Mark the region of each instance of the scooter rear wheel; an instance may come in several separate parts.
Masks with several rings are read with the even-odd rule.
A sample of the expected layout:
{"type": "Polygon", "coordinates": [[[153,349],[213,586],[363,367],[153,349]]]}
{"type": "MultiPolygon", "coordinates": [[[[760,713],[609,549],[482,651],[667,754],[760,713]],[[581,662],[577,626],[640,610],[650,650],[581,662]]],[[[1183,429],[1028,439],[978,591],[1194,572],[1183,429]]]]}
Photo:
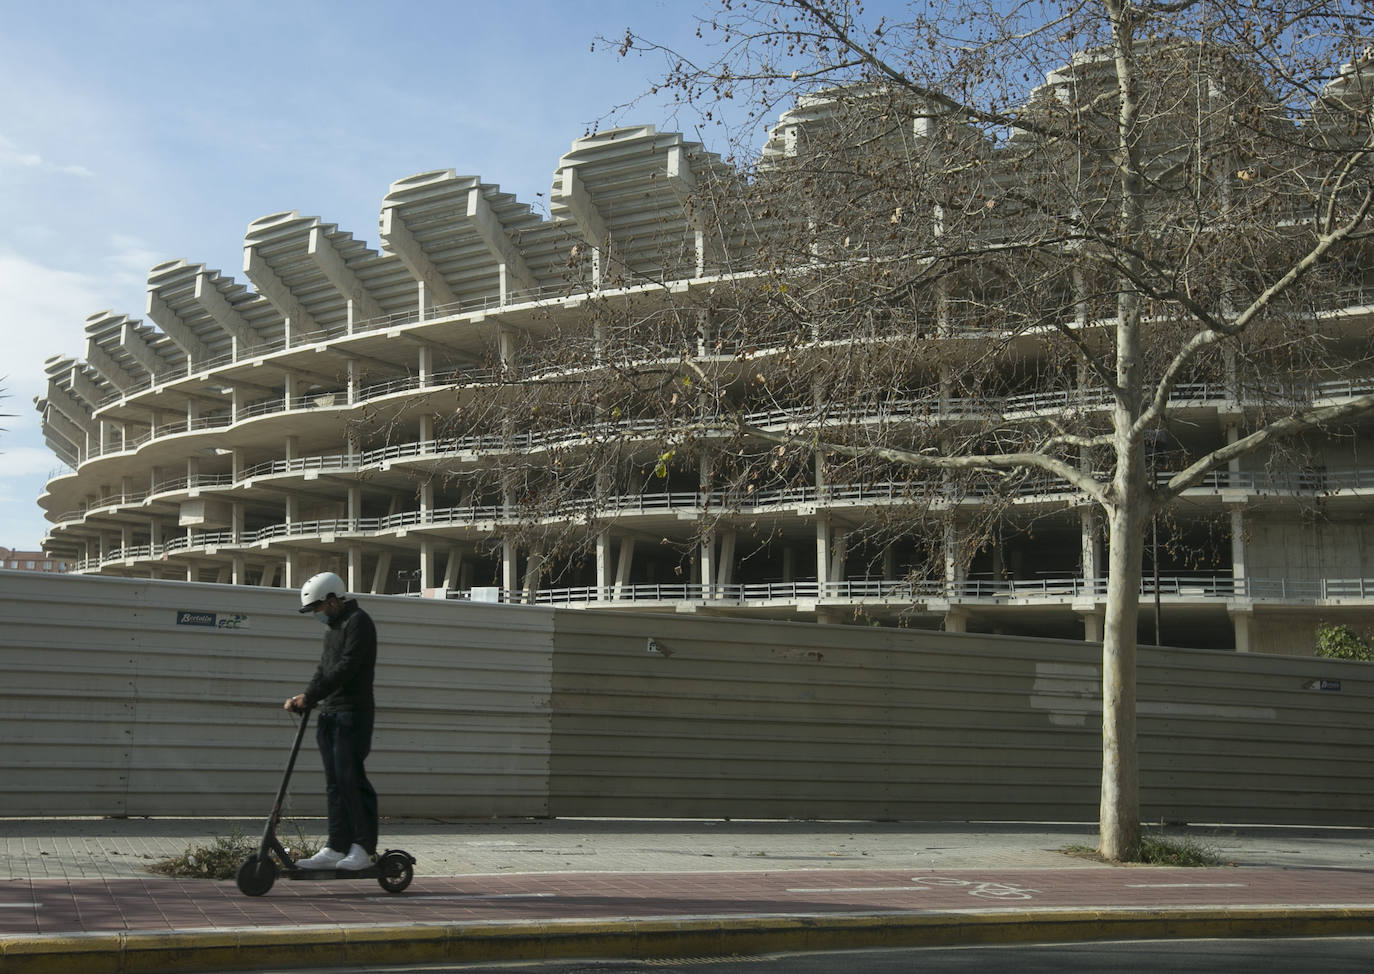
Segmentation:
{"type": "Polygon", "coordinates": [[[378,879],[379,885],[388,893],[400,893],[411,883],[414,874],[413,861],[406,853],[398,851],[389,851],[378,859],[377,866],[381,873],[378,879]]]}
{"type": "Polygon", "coordinates": [[[236,882],[239,890],[244,894],[250,896],[261,896],[270,890],[274,884],[277,873],[277,866],[270,856],[265,857],[256,852],[243,862],[236,875],[236,882]]]}

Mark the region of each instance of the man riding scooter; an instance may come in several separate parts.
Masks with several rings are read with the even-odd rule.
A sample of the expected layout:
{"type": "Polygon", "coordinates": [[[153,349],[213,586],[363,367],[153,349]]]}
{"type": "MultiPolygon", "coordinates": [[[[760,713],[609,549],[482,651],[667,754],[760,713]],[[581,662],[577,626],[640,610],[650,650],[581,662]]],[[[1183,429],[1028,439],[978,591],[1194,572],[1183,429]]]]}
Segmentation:
{"type": "Polygon", "coordinates": [[[347,594],[341,577],[326,571],[310,578],[302,587],[300,613],[310,612],[327,627],[320,662],[304,691],[285,700],[284,709],[298,713],[320,706],[315,735],[325,772],[329,831],[328,844],[312,857],[295,862],[299,869],[356,871],[370,867],[375,859],[378,836],[378,806],[376,792],[368,779],[363,765],[370,751],[375,709],[373,686],[377,647],[375,626],[370,616],[347,594]]]}

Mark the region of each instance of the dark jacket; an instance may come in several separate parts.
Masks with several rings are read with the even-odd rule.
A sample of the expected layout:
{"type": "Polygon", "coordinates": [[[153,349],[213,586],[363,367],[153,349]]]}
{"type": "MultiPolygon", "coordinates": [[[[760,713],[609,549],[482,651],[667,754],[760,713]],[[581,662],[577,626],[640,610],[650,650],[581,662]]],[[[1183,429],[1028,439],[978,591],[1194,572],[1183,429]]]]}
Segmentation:
{"type": "Polygon", "coordinates": [[[375,625],[368,614],[358,606],[354,599],[344,603],[342,612],[330,622],[324,638],[324,646],[318,667],[304,692],[308,706],[319,704],[324,712],[344,712],[367,711],[374,709],[373,682],[377,649],[375,625]]]}

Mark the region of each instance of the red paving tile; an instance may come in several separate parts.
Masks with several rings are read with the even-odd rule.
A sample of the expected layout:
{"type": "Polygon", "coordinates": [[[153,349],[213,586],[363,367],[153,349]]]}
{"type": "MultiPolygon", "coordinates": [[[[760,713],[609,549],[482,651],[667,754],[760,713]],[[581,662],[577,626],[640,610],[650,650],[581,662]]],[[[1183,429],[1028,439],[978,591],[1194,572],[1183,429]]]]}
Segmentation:
{"type": "Polygon", "coordinates": [[[232,882],[162,879],[130,880],[16,880],[0,885],[0,936],[51,936],[103,932],[339,926],[363,924],[438,924],[581,919],[878,913],[1021,912],[1042,910],[1270,906],[1374,906],[1374,871],[1356,869],[1243,867],[1208,869],[1134,868],[1104,869],[827,870],[703,873],[559,873],[427,878],[419,874],[406,892],[388,895],[374,881],[296,882],[282,879],[263,897],[244,897],[232,882]]]}

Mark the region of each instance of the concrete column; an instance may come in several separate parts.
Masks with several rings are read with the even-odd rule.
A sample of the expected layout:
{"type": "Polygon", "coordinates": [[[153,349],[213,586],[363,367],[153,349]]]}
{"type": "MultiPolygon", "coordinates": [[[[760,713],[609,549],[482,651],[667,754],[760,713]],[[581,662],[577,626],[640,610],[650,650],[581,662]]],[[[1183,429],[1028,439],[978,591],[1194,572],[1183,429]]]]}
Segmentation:
{"type": "Polygon", "coordinates": [[[297,554],[292,548],[287,548],[283,568],[283,586],[288,589],[296,589],[302,585],[304,580],[300,575],[297,563],[297,554]]]}
{"type": "Polygon", "coordinates": [[[433,481],[426,481],[419,489],[419,507],[421,518],[421,523],[431,523],[434,506],[434,500],[435,494],[433,481]]]}
{"type": "Polygon", "coordinates": [[[350,486],[347,490],[347,519],[350,532],[357,529],[358,523],[362,516],[362,488],[358,486],[350,486]]]}
{"type": "Polygon", "coordinates": [[[721,586],[728,586],[733,584],[733,567],[735,559],[737,532],[728,528],[721,536],[717,564],[717,576],[716,585],[721,586]]]}
{"type": "Polygon", "coordinates": [[[283,389],[284,409],[289,410],[295,408],[295,403],[299,396],[299,385],[298,376],[292,372],[285,372],[283,379],[283,389]]]}
{"type": "Polygon", "coordinates": [[[1094,582],[1105,577],[1102,543],[1099,530],[1099,515],[1095,508],[1085,507],[1080,509],[1081,541],[1081,568],[1083,579],[1091,592],[1094,587],[1094,582]]]}
{"type": "Polygon", "coordinates": [[[962,633],[967,632],[967,625],[969,617],[969,610],[963,607],[951,607],[946,611],[943,622],[944,631],[962,633]]]}
{"type": "Polygon", "coordinates": [[[418,379],[420,388],[425,388],[431,383],[433,371],[433,351],[429,345],[421,345],[418,350],[417,363],[418,379]]]}
{"type": "Polygon", "coordinates": [[[699,546],[700,582],[704,598],[713,598],[717,582],[716,555],[716,538],[714,532],[708,532],[701,538],[699,546]]]}
{"type": "Polygon", "coordinates": [[[435,546],[433,541],[429,539],[421,540],[420,549],[420,587],[422,591],[435,588],[435,546]]]}
{"type": "Polygon", "coordinates": [[[450,546],[445,566],[444,587],[451,591],[457,590],[461,587],[462,551],[456,546],[450,546]]]}
{"type": "Polygon", "coordinates": [[[631,585],[631,573],[635,548],[635,539],[628,535],[621,539],[617,563],[615,590],[615,598],[620,598],[624,590],[631,585]]]}
{"type": "Polygon", "coordinates": [[[827,581],[834,583],[843,582],[846,567],[848,532],[844,530],[831,527],[831,548],[827,581]]]}
{"type": "Polygon", "coordinates": [[[527,559],[525,576],[523,584],[523,600],[527,605],[535,603],[543,571],[544,555],[542,549],[534,549],[527,559]]]}
{"type": "Polygon", "coordinates": [[[199,580],[199,566],[198,562],[192,561],[188,561],[185,570],[185,580],[189,582],[195,582],[199,580]]]}
{"type": "Polygon", "coordinates": [[[245,516],[244,505],[242,501],[233,501],[231,504],[231,530],[233,540],[236,544],[242,542],[245,531],[245,516]]]}
{"type": "Polygon", "coordinates": [[[514,329],[501,325],[499,332],[499,348],[501,365],[507,369],[514,369],[517,364],[518,357],[519,333],[514,329]]]}
{"type": "Polygon", "coordinates": [[[351,405],[358,401],[358,395],[360,375],[360,366],[358,361],[354,359],[348,359],[346,363],[347,401],[351,405]]]}
{"type": "Polygon", "coordinates": [[[1236,596],[1241,597],[1249,597],[1248,587],[1247,556],[1245,537],[1245,521],[1243,504],[1230,507],[1230,519],[1232,562],[1232,572],[1236,596]]]}
{"type": "Polygon", "coordinates": [[[830,577],[830,541],[829,518],[827,514],[819,513],[816,519],[816,577],[819,595],[824,595],[824,586],[830,577]]]}
{"type": "Polygon", "coordinates": [[[378,552],[374,570],[372,584],[370,590],[371,594],[387,594],[388,580],[387,576],[390,570],[391,558],[391,552],[385,548],[378,552]]]}
{"type": "Polygon", "coordinates": [[[1254,643],[1253,639],[1255,622],[1254,614],[1250,612],[1233,610],[1230,614],[1232,619],[1235,637],[1235,647],[1237,652],[1252,652],[1254,643]]]}
{"type": "Polygon", "coordinates": [[[232,558],[229,580],[230,584],[238,585],[242,585],[246,584],[246,567],[243,555],[235,554],[232,558]]]}
{"type": "Polygon", "coordinates": [[[611,595],[612,569],[612,542],[609,530],[604,529],[597,534],[595,556],[597,595],[597,601],[605,601],[610,599],[611,595]]]}
{"type": "Polygon", "coordinates": [[[242,412],[245,406],[245,392],[243,388],[234,385],[231,394],[231,423],[238,423],[242,417],[242,412]]]}
{"type": "Polygon", "coordinates": [[[434,419],[432,415],[428,414],[422,414],[419,419],[419,439],[421,443],[432,443],[434,439],[434,419]]]}
{"type": "Polygon", "coordinates": [[[349,593],[355,593],[360,591],[362,583],[363,551],[360,545],[350,545],[347,558],[347,577],[346,582],[349,593]]]}
{"type": "Polygon", "coordinates": [[[502,589],[513,596],[517,593],[519,588],[518,565],[518,552],[514,543],[508,539],[503,539],[502,546],[501,582],[502,589]]]}
{"type": "Polygon", "coordinates": [[[962,548],[964,541],[964,533],[957,524],[950,523],[946,526],[944,541],[945,579],[948,597],[959,597],[959,587],[966,579],[966,562],[962,548]]]}
{"type": "Polygon", "coordinates": [[[1082,610],[1079,613],[1084,625],[1084,640],[1091,642],[1102,642],[1104,635],[1105,611],[1098,609],[1082,610]]]}

